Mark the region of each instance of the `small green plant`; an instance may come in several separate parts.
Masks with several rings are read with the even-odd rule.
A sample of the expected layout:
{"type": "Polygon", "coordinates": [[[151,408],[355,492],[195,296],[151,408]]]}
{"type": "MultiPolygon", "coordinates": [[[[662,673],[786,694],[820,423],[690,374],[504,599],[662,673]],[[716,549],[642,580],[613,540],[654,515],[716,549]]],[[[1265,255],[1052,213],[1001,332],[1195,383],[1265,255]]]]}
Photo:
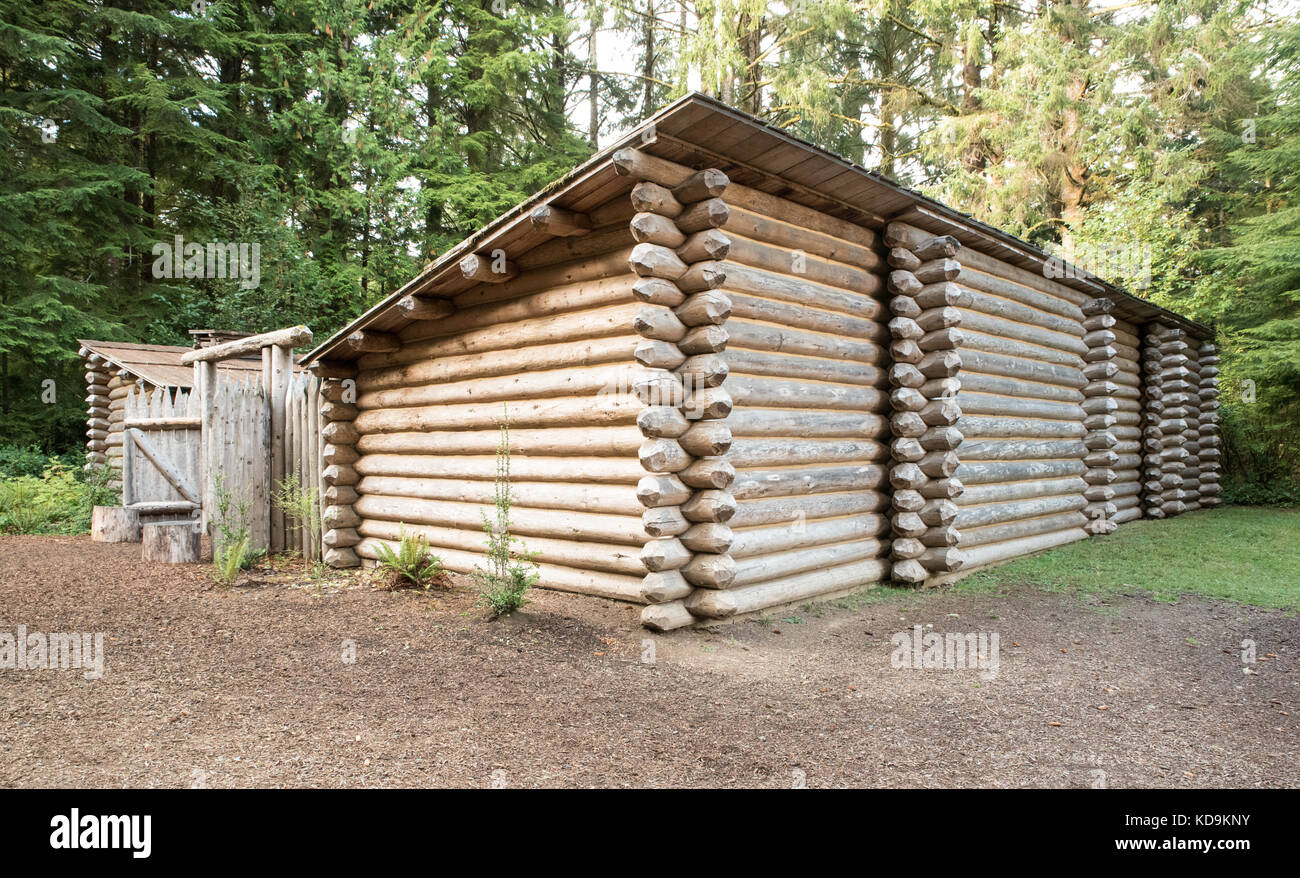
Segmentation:
{"type": "Polygon", "coordinates": [[[251,565],[250,552],[250,537],[246,534],[233,542],[227,542],[214,551],[214,565],[218,579],[226,585],[233,583],[239,573],[251,565]]]}
{"type": "Polygon", "coordinates": [[[304,488],[296,474],[283,478],[277,485],[272,497],[274,503],[291,521],[294,527],[306,530],[310,538],[312,544],[317,544],[321,531],[321,521],[318,511],[318,491],[317,487],[304,488]]]}
{"type": "Polygon", "coordinates": [[[215,531],[213,542],[213,559],[218,579],[225,584],[231,584],[240,572],[250,568],[265,553],[251,549],[251,534],[248,517],[249,503],[247,499],[236,500],[225,484],[224,475],[218,474],[214,479],[213,492],[215,511],[212,521],[215,531]]]}
{"type": "Polygon", "coordinates": [[[426,591],[443,573],[444,569],[440,558],[432,553],[423,535],[409,536],[402,525],[399,531],[399,544],[396,552],[386,544],[377,544],[378,565],[390,573],[393,587],[411,587],[426,591]]]}
{"type": "Polygon", "coordinates": [[[511,507],[509,423],[508,414],[501,424],[494,485],[495,522],[483,514],[484,529],[487,539],[487,568],[476,567],[472,574],[479,587],[480,605],[487,607],[494,619],[516,611],[528,603],[526,593],[541,577],[535,560],[536,554],[528,552],[522,541],[511,535],[510,512],[511,507]]]}

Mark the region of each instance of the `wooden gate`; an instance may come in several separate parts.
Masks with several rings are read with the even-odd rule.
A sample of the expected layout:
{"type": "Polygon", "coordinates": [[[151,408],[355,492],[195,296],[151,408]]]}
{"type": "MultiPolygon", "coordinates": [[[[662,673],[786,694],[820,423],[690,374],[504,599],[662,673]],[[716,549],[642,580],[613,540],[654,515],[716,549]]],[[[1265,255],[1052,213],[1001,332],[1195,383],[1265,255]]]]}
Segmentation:
{"type": "Polygon", "coordinates": [[[221,529],[247,530],[253,551],[295,551],[311,561],[322,558],[322,440],[320,422],[320,381],[314,376],[294,371],[292,347],[311,342],[311,330],[298,326],[190,351],[180,361],[194,367],[194,389],[160,388],[152,392],[131,388],[124,413],[123,505],[136,512],[141,523],[197,520],[208,534],[219,539],[221,529]],[[217,369],[219,361],[261,353],[262,371],[217,369]],[[276,490],[296,485],[287,504],[294,514],[288,515],[275,501],[276,490]]]}
{"type": "Polygon", "coordinates": [[[269,526],[272,484],[268,458],[270,421],[270,406],[260,376],[242,377],[236,372],[218,372],[211,388],[213,395],[202,446],[203,471],[209,474],[207,486],[208,494],[204,499],[204,518],[210,534],[223,523],[232,528],[247,527],[253,550],[266,550],[271,546],[269,526]]]}
{"type": "Polygon", "coordinates": [[[197,516],[201,507],[200,420],[199,404],[194,394],[184,390],[162,387],[149,392],[132,387],[128,392],[124,414],[123,457],[123,505],[136,511],[143,522],[162,520],[185,520],[197,516]]]}

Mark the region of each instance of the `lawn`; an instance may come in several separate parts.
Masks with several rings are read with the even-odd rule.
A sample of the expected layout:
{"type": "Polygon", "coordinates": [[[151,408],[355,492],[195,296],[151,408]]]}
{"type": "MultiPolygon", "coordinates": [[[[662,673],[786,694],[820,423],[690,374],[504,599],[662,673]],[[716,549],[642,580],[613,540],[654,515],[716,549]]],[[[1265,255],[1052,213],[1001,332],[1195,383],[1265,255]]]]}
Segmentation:
{"type": "Polygon", "coordinates": [[[1051,590],[1075,589],[1083,593],[1147,593],[1157,600],[1176,601],[1182,594],[1222,599],[1269,608],[1296,609],[1300,604],[1300,510],[1250,507],[1230,507],[1213,510],[1203,510],[1164,520],[1140,520],[1122,525],[1113,535],[1082,541],[972,575],[956,584],[958,589],[983,590],[1006,584],[1028,583],[1051,590]]]}

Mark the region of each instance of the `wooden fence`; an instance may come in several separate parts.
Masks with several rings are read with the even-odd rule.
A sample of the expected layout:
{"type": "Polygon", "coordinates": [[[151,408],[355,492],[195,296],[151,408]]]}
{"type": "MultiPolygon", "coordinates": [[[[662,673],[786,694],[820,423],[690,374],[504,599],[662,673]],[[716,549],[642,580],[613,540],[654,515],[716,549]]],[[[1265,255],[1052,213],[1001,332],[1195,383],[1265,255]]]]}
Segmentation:
{"type": "Polygon", "coordinates": [[[310,501],[311,513],[305,520],[296,523],[278,507],[272,508],[271,515],[279,518],[279,527],[284,536],[283,549],[299,551],[306,560],[320,560],[323,552],[321,519],[323,486],[321,480],[323,444],[321,437],[319,379],[309,374],[296,372],[286,386],[284,405],[285,421],[283,452],[285,479],[295,482],[310,501]]]}
{"type": "Polygon", "coordinates": [[[131,513],[121,521],[102,514],[104,535],[134,532],[138,541],[141,522],[199,522],[208,534],[218,537],[221,526],[248,527],[251,549],[274,552],[293,551],[312,561],[322,559],[323,465],[320,382],[315,376],[293,370],[292,347],[311,342],[310,329],[299,326],[186,352],[181,363],[194,365],[194,389],[160,388],[152,392],[130,389],[124,411],[123,504],[131,513]],[[261,352],[262,372],[218,370],[217,362],[234,357],[256,356],[261,352]]]}

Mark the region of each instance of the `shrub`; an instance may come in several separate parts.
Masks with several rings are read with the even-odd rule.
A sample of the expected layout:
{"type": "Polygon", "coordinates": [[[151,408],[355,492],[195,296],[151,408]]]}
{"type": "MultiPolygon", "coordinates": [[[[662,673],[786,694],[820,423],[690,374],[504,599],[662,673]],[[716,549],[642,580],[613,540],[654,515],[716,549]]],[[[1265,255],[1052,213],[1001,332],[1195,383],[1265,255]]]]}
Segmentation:
{"type": "Polygon", "coordinates": [[[223,583],[230,584],[240,571],[248,569],[265,553],[251,550],[251,533],[248,521],[248,500],[236,500],[225,485],[224,477],[219,474],[215,477],[213,488],[214,513],[212,520],[215,530],[213,541],[213,558],[217,576],[223,583]]]}
{"type": "Polygon", "coordinates": [[[88,531],[94,505],[116,505],[118,498],[106,485],[112,471],[102,467],[88,476],[81,471],[50,458],[38,475],[0,476],[0,532],[77,534],[88,531]]]}
{"type": "Polygon", "coordinates": [[[23,476],[40,478],[51,460],[35,446],[24,447],[16,445],[0,444],[0,477],[19,477],[23,476]]]}
{"type": "Polygon", "coordinates": [[[376,550],[379,566],[391,573],[391,587],[410,587],[425,590],[443,575],[443,566],[440,558],[431,552],[423,535],[409,536],[402,526],[398,549],[395,553],[387,544],[378,544],[376,550]]]}
{"type": "Polygon", "coordinates": [[[493,619],[513,612],[527,604],[526,593],[541,578],[533,553],[529,553],[521,540],[510,536],[510,512],[511,508],[509,430],[508,419],[502,422],[500,440],[497,450],[497,463],[494,495],[495,523],[483,514],[484,529],[487,537],[487,569],[475,567],[473,575],[479,586],[480,605],[489,608],[493,619]],[[518,552],[512,549],[517,544],[518,552]]]}
{"type": "Polygon", "coordinates": [[[317,506],[318,491],[316,487],[304,488],[296,474],[287,477],[279,482],[272,498],[277,507],[292,521],[294,526],[306,530],[313,544],[319,540],[321,529],[321,521],[317,506]]]}

